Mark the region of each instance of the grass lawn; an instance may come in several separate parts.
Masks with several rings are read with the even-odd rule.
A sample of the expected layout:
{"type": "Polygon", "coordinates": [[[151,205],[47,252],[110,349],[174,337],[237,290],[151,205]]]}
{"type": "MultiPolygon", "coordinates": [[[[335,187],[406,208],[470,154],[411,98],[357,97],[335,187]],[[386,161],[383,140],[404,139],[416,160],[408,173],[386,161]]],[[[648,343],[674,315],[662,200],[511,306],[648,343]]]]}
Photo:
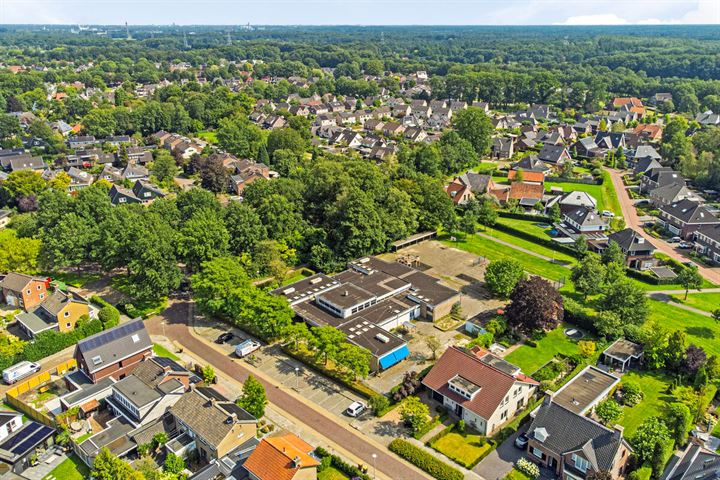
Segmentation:
{"type": "Polygon", "coordinates": [[[348,477],[340,471],[333,467],[329,467],[317,473],[317,480],[346,480],[350,477],[348,477]]]}
{"type": "Polygon", "coordinates": [[[204,140],[212,144],[217,144],[218,141],[216,132],[210,131],[203,131],[199,132],[195,135],[196,137],[204,140]]]}
{"type": "Polygon", "coordinates": [[[125,312],[131,317],[140,317],[147,318],[150,316],[158,313],[166,308],[168,303],[168,299],[164,298],[157,302],[145,301],[140,301],[134,298],[130,293],[129,286],[130,282],[128,276],[120,275],[112,278],[111,283],[112,287],[119,291],[131,299],[129,302],[133,306],[134,310],[125,312]]]}
{"type": "Polygon", "coordinates": [[[683,330],[687,335],[687,341],[705,349],[708,355],[714,354],[720,356],[720,324],[711,318],[681,309],[659,301],[653,300],[649,300],[650,312],[650,319],[658,321],[659,324],[670,330],[683,330]]]}
{"type": "Polygon", "coordinates": [[[155,343],[153,346],[153,351],[156,356],[168,358],[174,361],[180,361],[180,358],[176,355],[163,346],[159,344],[155,343]]]}
{"type": "Polygon", "coordinates": [[[558,187],[562,188],[564,192],[577,191],[582,191],[587,193],[597,200],[597,209],[600,211],[605,210],[609,210],[618,215],[622,213],[617,195],[608,172],[603,171],[604,182],[602,185],[578,183],[566,182],[545,182],[546,188],[549,192],[551,187],[558,187]]]}
{"type": "Polygon", "coordinates": [[[460,238],[455,242],[450,241],[448,236],[441,237],[441,240],[445,245],[463,250],[486,258],[491,261],[510,259],[514,259],[521,263],[524,269],[531,274],[540,276],[554,281],[558,281],[562,279],[569,280],[570,270],[562,265],[557,264],[524,254],[516,250],[488,239],[474,235],[468,235],[464,238],[460,238]]]}
{"type": "Polygon", "coordinates": [[[666,401],[672,401],[672,397],[666,393],[671,379],[664,374],[660,373],[643,371],[642,372],[630,371],[622,376],[622,381],[634,381],[640,386],[644,394],[644,399],[637,405],[631,408],[623,407],[623,416],[619,422],[625,429],[625,436],[628,437],[632,436],[643,421],[652,416],[661,416],[666,401]]]}
{"type": "Polygon", "coordinates": [[[282,282],[282,286],[288,285],[308,277],[316,273],[310,269],[306,268],[302,268],[293,272],[293,274],[289,276],[282,282]]]}
{"type": "Polygon", "coordinates": [[[88,283],[98,280],[102,276],[98,273],[74,272],[52,272],[50,273],[44,273],[42,276],[50,278],[66,284],[67,285],[77,288],[81,288],[88,283]]]}
{"type": "Polygon", "coordinates": [[[515,468],[513,468],[506,476],[503,480],[533,480],[533,479],[522,472],[515,468]]]}
{"type": "Polygon", "coordinates": [[[91,431],[90,431],[76,438],[75,441],[78,445],[82,443],[89,438],[95,434],[91,431]]]}
{"type": "Polygon", "coordinates": [[[82,480],[90,477],[90,470],[75,454],[71,454],[66,460],[61,463],[54,469],[50,473],[45,479],[52,478],[66,480],[82,480]]]}
{"type": "Polygon", "coordinates": [[[472,468],[481,456],[494,447],[490,443],[485,441],[484,437],[479,435],[465,434],[461,434],[453,431],[441,437],[430,445],[434,449],[448,457],[466,468],[472,468]]]}
{"type": "Polygon", "coordinates": [[[684,300],[684,293],[680,294],[674,295],[672,297],[675,302],[699,309],[711,313],[720,307],[720,293],[697,293],[689,294],[687,300],[684,300]]]}
{"type": "Polygon", "coordinates": [[[559,353],[570,356],[578,354],[577,341],[566,336],[563,331],[567,328],[573,328],[570,324],[563,323],[557,328],[547,333],[542,339],[537,342],[537,347],[533,347],[528,345],[523,345],[505,357],[505,360],[521,368],[524,373],[531,375],[543,365],[549,361],[559,353]]]}
{"type": "MultiPolygon", "coordinates": [[[[577,261],[575,257],[545,246],[496,229],[489,228],[482,232],[500,240],[505,241],[534,252],[554,259],[573,266],[577,261]]],[[[532,234],[539,239],[542,238],[549,240],[552,238],[547,232],[550,228],[544,229],[538,226],[539,222],[498,217],[498,223],[532,234]]]]}

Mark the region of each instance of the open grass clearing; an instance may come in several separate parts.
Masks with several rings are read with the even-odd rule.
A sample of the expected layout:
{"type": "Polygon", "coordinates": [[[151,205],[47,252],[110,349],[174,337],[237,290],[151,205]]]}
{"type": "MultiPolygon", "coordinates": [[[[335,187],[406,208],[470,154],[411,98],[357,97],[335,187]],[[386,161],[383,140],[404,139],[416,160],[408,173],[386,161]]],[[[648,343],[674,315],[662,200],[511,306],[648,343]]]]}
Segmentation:
{"type": "Polygon", "coordinates": [[[687,342],[702,347],[708,355],[720,355],[720,324],[711,318],[682,309],[669,304],[654,300],[649,300],[650,312],[649,318],[656,321],[662,326],[671,331],[678,330],[684,331],[687,335],[687,342]]]}
{"type": "Polygon", "coordinates": [[[156,356],[168,358],[176,362],[180,361],[180,358],[165,347],[159,344],[155,343],[153,346],[153,351],[156,356]]]}
{"type": "Polygon", "coordinates": [[[648,418],[654,416],[662,416],[666,402],[671,402],[673,398],[667,391],[671,381],[670,377],[663,373],[643,371],[629,371],[623,375],[622,380],[624,382],[631,381],[637,383],[640,387],[644,395],[644,399],[639,403],[633,407],[623,407],[623,415],[619,422],[625,429],[626,438],[632,436],[640,425],[648,418]]]}
{"type": "Polygon", "coordinates": [[[687,300],[684,299],[684,293],[670,296],[675,302],[702,310],[711,313],[720,308],[720,293],[697,293],[689,294],[687,300]]]}
{"type": "Polygon", "coordinates": [[[317,477],[318,480],[346,480],[349,478],[339,470],[331,466],[318,472],[317,477]]]}
{"type": "Polygon", "coordinates": [[[568,356],[576,355],[579,353],[577,345],[578,341],[569,337],[564,333],[566,329],[575,327],[566,323],[562,323],[559,327],[549,332],[541,339],[536,342],[537,348],[524,344],[505,357],[505,360],[521,368],[523,372],[530,375],[552,359],[558,354],[562,354],[568,356]]]}

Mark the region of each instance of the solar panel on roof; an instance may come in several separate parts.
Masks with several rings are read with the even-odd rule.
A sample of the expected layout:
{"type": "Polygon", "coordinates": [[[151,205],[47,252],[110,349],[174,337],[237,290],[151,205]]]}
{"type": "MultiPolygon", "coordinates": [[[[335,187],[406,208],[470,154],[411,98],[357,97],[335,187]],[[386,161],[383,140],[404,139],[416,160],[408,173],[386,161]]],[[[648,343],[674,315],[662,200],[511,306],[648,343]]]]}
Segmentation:
{"type": "Polygon", "coordinates": [[[127,336],[144,328],[144,323],[140,320],[121,325],[111,330],[102,333],[96,336],[77,343],[78,347],[81,351],[86,350],[92,350],[108,343],[127,336]]]}
{"type": "Polygon", "coordinates": [[[24,441],[30,436],[39,430],[44,426],[36,422],[29,423],[29,425],[22,429],[15,435],[9,438],[4,442],[0,446],[1,450],[11,451],[24,441]]]}
{"type": "Polygon", "coordinates": [[[41,424],[41,428],[34,433],[29,437],[24,437],[24,441],[12,449],[11,453],[18,455],[21,455],[33,448],[36,445],[53,433],[53,429],[50,427],[41,424]]]}

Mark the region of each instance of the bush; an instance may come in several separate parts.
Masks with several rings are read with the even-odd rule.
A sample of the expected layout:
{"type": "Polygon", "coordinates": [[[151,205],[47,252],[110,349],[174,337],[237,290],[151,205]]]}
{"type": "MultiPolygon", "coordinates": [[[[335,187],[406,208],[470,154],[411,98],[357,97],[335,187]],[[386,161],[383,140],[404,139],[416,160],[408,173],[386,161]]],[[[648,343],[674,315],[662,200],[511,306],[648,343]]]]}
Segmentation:
{"type": "Polygon", "coordinates": [[[389,445],[389,449],[404,459],[410,462],[433,477],[439,480],[464,480],[464,475],[460,471],[439,460],[435,457],[405,440],[399,439],[394,439],[389,445]]]}
{"type": "Polygon", "coordinates": [[[622,382],[621,388],[622,394],[623,404],[629,407],[633,407],[642,401],[644,397],[644,393],[642,391],[640,385],[632,381],[622,382]]]}
{"type": "Polygon", "coordinates": [[[102,324],[104,329],[108,329],[116,326],[119,324],[120,314],[118,310],[113,306],[108,304],[102,307],[98,313],[98,319],[102,324]]]}
{"type": "Polygon", "coordinates": [[[466,425],[464,420],[462,419],[461,419],[457,422],[456,427],[457,431],[460,433],[465,433],[465,429],[466,425]]]}
{"type": "Polygon", "coordinates": [[[403,382],[399,385],[397,389],[393,389],[392,397],[395,402],[399,402],[407,397],[415,394],[421,386],[421,380],[416,371],[410,371],[405,374],[403,378],[403,382]]]}
{"type": "Polygon", "coordinates": [[[628,475],[627,480],[650,480],[652,475],[652,467],[645,465],[633,471],[628,475]]]}
{"type": "Polygon", "coordinates": [[[516,467],[518,470],[526,475],[531,478],[538,478],[540,474],[539,466],[526,458],[522,458],[516,462],[516,467]]]}
{"type": "Polygon", "coordinates": [[[372,396],[368,401],[368,405],[372,408],[374,414],[379,417],[386,413],[390,407],[390,403],[387,397],[381,394],[372,396]]]}
{"type": "Polygon", "coordinates": [[[608,399],[607,400],[600,402],[595,409],[595,413],[604,425],[613,425],[620,419],[623,413],[622,408],[614,399],[608,399]]]}
{"type": "Polygon", "coordinates": [[[331,454],[322,447],[318,447],[314,450],[316,455],[321,458],[322,465],[327,465],[332,466],[346,475],[351,478],[359,478],[363,480],[370,480],[370,476],[362,472],[355,466],[349,464],[342,460],[339,456],[331,454]]]}

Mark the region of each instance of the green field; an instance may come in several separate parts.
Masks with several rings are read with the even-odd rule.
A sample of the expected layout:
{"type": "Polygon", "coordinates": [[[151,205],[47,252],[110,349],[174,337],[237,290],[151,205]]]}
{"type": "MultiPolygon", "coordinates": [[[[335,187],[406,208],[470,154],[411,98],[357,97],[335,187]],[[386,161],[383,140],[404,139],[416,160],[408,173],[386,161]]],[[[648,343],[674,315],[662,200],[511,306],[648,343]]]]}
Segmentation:
{"type": "Polygon", "coordinates": [[[573,326],[569,324],[561,324],[559,327],[547,333],[541,340],[537,341],[537,347],[533,347],[525,344],[520,347],[505,357],[505,360],[519,367],[526,374],[531,375],[543,365],[554,358],[556,354],[560,353],[568,356],[576,355],[579,353],[576,340],[571,339],[564,334],[564,330],[573,326]]]}
{"type": "Polygon", "coordinates": [[[196,133],[196,137],[204,140],[212,144],[217,144],[218,141],[216,132],[210,131],[203,131],[196,133]]]}
{"type": "MultiPolygon", "coordinates": [[[[570,273],[569,269],[561,265],[552,263],[516,250],[488,239],[474,235],[467,235],[466,237],[454,242],[449,240],[449,236],[444,236],[440,239],[445,245],[463,250],[485,258],[491,261],[510,259],[517,260],[528,273],[541,276],[554,281],[560,281],[562,278],[568,281],[570,273]]],[[[511,243],[522,240],[512,236],[511,243]]]]}
{"type": "Polygon", "coordinates": [[[703,348],[709,354],[720,355],[720,324],[711,318],[691,312],[682,309],[656,300],[650,300],[649,303],[651,312],[650,319],[658,321],[659,324],[671,331],[676,330],[683,330],[687,335],[687,341],[703,348]]]}
{"type": "Polygon", "coordinates": [[[640,386],[644,394],[644,399],[638,404],[631,408],[623,407],[623,416],[619,422],[625,429],[625,433],[626,437],[630,437],[637,429],[644,420],[652,416],[662,416],[666,401],[672,401],[672,397],[666,393],[671,380],[666,374],[644,371],[642,372],[630,371],[623,375],[622,381],[634,381],[640,386]]]}
{"type": "Polygon", "coordinates": [[[720,308],[720,293],[692,293],[694,294],[689,294],[687,300],[684,300],[684,294],[673,295],[672,297],[675,302],[699,309],[711,313],[720,308]]]}
{"type": "Polygon", "coordinates": [[[90,477],[90,470],[75,454],[71,454],[68,458],[61,463],[44,478],[45,480],[50,479],[75,480],[82,480],[90,477]]]}
{"type": "MultiPolygon", "coordinates": [[[[514,235],[490,228],[482,232],[491,236],[537,253],[554,259],[573,266],[577,261],[575,257],[552,248],[518,237],[514,235]]],[[[543,228],[537,225],[544,223],[543,222],[498,217],[497,223],[531,234],[539,239],[551,240],[553,238],[547,233],[551,228],[543,228]]]]}

